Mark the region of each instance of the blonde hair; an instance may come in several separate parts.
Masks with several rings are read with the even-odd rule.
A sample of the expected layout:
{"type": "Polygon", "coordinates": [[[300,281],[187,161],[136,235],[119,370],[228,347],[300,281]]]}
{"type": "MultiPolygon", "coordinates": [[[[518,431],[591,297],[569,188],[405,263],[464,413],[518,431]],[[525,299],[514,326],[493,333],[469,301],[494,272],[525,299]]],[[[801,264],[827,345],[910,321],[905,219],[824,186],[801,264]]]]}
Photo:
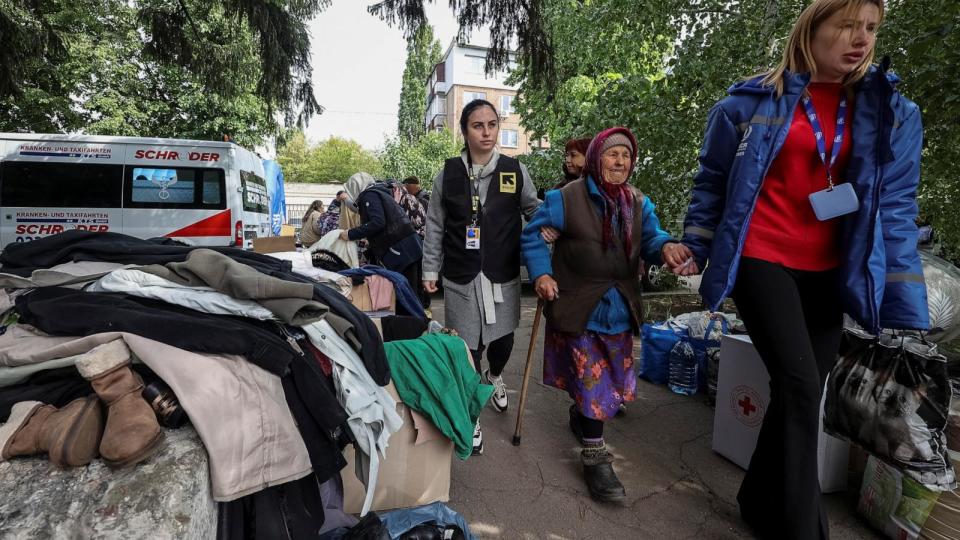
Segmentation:
{"type": "MultiPolygon", "coordinates": [[[[862,6],[869,4],[876,5],[880,12],[880,23],[884,17],[884,6],[882,0],[815,0],[805,8],[794,24],[783,52],[782,59],[778,65],[764,74],[761,84],[765,86],[773,86],[778,97],[784,92],[784,76],[787,71],[795,73],[816,73],[817,67],[812,51],[812,43],[815,33],[823,22],[837,12],[842,10],[850,14],[857,13],[862,6]]],[[[862,60],[859,66],[845,77],[843,83],[848,87],[862,79],[868,72],[875,56],[875,51],[873,47],[862,60]]]]}

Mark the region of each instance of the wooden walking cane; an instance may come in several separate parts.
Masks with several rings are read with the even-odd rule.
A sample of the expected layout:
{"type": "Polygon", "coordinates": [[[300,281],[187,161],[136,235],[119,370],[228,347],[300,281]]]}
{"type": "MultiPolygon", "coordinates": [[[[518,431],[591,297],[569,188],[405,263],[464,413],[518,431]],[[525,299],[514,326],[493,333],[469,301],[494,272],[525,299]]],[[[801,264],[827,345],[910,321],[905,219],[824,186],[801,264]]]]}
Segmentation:
{"type": "Polygon", "coordinates": [[[531,335],[524,371],[515,431],[512,441],[513,446],[519,446],[521,442],[521,432],[524,407],[528,390],[530,372],[532,368],[532,360],[544,305],[544,299],[538,299],[531,335]]]}

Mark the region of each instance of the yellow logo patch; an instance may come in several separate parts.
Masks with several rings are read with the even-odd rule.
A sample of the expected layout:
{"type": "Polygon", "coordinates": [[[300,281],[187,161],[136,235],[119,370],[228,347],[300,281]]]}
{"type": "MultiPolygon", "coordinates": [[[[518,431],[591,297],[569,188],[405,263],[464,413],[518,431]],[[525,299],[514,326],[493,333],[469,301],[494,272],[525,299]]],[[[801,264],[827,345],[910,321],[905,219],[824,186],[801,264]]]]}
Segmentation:
{"type": "Polygon", "coordinates": [[[516,193],[517,182],[516,173],[511,173],[501,172],[499,177],[500,193],[516,193]]]}

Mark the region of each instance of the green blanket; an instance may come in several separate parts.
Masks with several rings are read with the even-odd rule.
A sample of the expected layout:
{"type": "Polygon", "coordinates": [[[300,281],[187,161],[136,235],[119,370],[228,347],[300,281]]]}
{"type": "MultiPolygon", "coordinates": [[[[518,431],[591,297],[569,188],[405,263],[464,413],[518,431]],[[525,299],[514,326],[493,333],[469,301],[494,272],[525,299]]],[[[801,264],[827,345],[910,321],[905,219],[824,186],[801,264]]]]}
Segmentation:
{"type": "Polygon", "coordinates": [[[475,370],[463,341],[458,337],[441,334],[427,334],[417,339],[388,342],[384,345],[394,384],[400,397],[405,404],[430,419],[440,431],[454,442],[457,455],[464,460],[471,455],[474,426],[482,410],[494,391],[493,386],[482,384],[480,376],[475,370]]]}

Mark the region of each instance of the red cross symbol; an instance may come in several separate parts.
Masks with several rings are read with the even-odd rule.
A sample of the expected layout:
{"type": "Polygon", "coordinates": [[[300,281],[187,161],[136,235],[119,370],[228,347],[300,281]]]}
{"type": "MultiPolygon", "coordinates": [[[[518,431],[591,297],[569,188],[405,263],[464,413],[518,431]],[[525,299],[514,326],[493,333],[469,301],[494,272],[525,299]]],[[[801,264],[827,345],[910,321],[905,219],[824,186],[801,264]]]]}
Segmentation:
{"type": "Polygon", "coordinates": [[[753,405],[749,396],[745,396],[736,403],[742,408],[744,416],[750,416],[751,413],[757,411],[757,406],[753,405]]]}

